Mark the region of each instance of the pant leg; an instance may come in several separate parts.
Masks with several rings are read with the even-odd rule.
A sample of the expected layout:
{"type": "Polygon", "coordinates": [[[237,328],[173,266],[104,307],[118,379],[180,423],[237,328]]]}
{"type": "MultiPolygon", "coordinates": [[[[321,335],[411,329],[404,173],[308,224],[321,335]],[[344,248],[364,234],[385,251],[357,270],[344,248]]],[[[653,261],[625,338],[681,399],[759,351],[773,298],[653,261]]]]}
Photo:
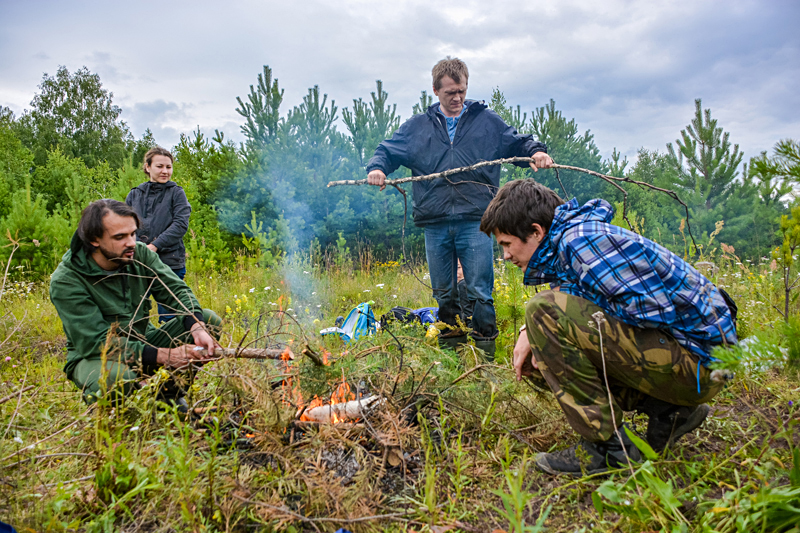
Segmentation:
{"type": "MultiPolygon", "coordinates": [[[[83,393],[84,401],[88,404],[94,403],[100,395],[102,379],[102,362],[100,356],[80,360],[71,372],[70,378],[73,382],[83,393]]],[[[139,378],[139,374],[120,360],[119,356],[111,356],[106,362],[106,390],[111,391],[117,396],[128,396],[134,391],[136,382],[139,378]]]]}
{"type": "Polygon", "coordinates": [[[469,300],[473,304],[472,315],[472,321],[473,337],[478,341],[495,339],[499,333],[497,328],[496,315],[492,294],[494,285],[493,244],[492,238],[480,231],[480,221],[475,221],[459,223],[457,227],[455,243],[457,255],[461,262],[469,300]]]}
{"type": "Polygon", "coordinates": [[[431,284],[433,295],[439,305],[438,320],[456,329],[458,322],[456,317],[460,315],[461,311],[457,287],[457,266],[454,235],[450,224],[436,224],[425,227],[425,237],[426,255],[429,268],[431,284]]]}
{"type": "Polygon", "coordinates": [[[457,287],[461,311],[461,316],[463,317],[465,324],[468,328],[472,328],[472,319],[474,307],[474,301],[470,300],[466,283],[463,279],[457,283],[457,287]]]}
{"type": "MultiPolygon", "coordinates": [[[[161,323],[167,322],[175,317],[175,309],[169,308],[157,303],[158,316],[159,316],[158,320],[160,324],[161,323]]],[[[182,267],[181,269],[173,269],[173,272],[182,280],[185,278],[186,268],[182,267]]]]}
{"type": "Polygon", "coordinates": [[[606,441],[622,421],[623,410],[644,394],[678,405],[692,406],[707,402],[721,390],[723,384],[710,381],[710,370],[698,364],[698,359],[668,334],[660,330],[640,328],[625,324],[604,313],[604,322],[601,327],[603,348],[601,356],[600,335],[595,327],[589,325],[593,314],[602,310],[587,300],[560,292],[544,291],[533,297],[526,308],[527,332],[540,372],[556,396],[570,424],[578,434],[590,441],[606,441]],[[612,394],[610,403],[603,373],[603,359],[612,394]]]}

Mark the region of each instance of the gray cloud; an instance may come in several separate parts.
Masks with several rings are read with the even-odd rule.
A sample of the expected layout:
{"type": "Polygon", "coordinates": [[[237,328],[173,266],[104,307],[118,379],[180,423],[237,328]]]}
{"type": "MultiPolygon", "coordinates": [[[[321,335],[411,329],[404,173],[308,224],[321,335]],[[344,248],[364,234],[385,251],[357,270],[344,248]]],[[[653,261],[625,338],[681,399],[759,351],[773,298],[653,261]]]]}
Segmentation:
{"type": "Polygon", "coordinates": [[[353,98],[367,97],[379,78],[406,119],[421,90],[430,88],[430,66],[445,55],[458,55],[471,66],[470,97],[488,99],[494,86],[501,88],[510,104],[519,104],[528,112],[553,98],[566,117],[575,118],[581,130],[591,129],[604,156],[615,147],[632,157],[639,147],[663,150],[692,119],[694,98],[700,97],[749,156],[769,148],[779,139],[800,132],[800,98],[796,89],[800,76],[800,40],[793,29],[800,17],[800,6],[792,1],[718,3],[710,0],[682,0],[666,3],[614,0],[573,0],[558,2],[497,0],[490,5],[470,0],[433,3],[417,0],[380,3],[365,1],[283,3],[249,0],[227,3],[200,1],[189,5],[145,2],[114,6],[94,0],[67,4],[52,0],[43,4],[11,3],[0,25],[0,103],[20,112],[31,99],[44,71],[53,72],[62,63],[72,70],[85,64],[100,74],[137,136],[149,126],[161,143],[171,145],[198,125],[206,133],[222,126],[228,138],[241,139],[235,96],[246,96],[264,64],[270,65],[285,91],[284,112],[302,101],[308,87],[318,84],[340,107],[349,106],[353,98]],[[41,50],[33,58],[27,50],[41,50]],[[142,17],[156,11],[159,17],[142,17]]]}

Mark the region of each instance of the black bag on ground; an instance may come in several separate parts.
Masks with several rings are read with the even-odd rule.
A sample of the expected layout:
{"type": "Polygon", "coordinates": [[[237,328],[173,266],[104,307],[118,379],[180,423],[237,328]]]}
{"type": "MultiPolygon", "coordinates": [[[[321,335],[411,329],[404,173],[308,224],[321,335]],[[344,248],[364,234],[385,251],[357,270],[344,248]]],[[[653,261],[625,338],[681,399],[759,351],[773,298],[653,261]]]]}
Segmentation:
{"type": "Polygon", "coordinates": [[[386,327],[391,321],[399,321],[403,323],[409,323],[419,319],[414,313],[414,309],[398,306],[391,308],[388,312],[381,316],[380,321],[382,328],[386,327]]]}

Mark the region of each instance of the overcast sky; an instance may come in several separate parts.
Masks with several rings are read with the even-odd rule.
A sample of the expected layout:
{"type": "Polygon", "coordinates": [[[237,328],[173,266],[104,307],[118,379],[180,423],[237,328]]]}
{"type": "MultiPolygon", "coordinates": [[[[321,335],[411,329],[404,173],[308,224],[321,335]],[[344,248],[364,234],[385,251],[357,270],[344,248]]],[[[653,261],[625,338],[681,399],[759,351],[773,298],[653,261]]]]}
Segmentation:
{"type": "Polygon", "coordinates": [[[352,98],[367,98],[380,78],[403,119],[408,118],[421,90],[431,88],[430,69],[437,60],[449,54],[465,60],[470,68],[469,98],[489,100],[493,86],[502,89],[508,101],[529,112],[553,99],[567,118],[575,118],[581,131],[590,129],[605,158],[616,148],[630,157],[641,147],[663,150],[693,118],[694,99],[699,97],[749,157],[770,149],[780,138],[800,138],[800,31],[800,3],[796,1],[623,1],[611,0],[454,2],[405,0],[378,1],[160,1],[140,0],[135,2],[0,0],[0,102],[18,114],[29,105],[45,72],[53,76],[60,64],[72,71],[85,65],[99,75],[137,138],[149,127],[161,145],[171,146],[197,126],[207,132],[219,129],[234,140],[242,140],[236,97],[245,97],[264,65],[269,65],[285,91],[282,113],[301,102],[308,88],[316,84],[341,107],[352,106],[352,98]]]}

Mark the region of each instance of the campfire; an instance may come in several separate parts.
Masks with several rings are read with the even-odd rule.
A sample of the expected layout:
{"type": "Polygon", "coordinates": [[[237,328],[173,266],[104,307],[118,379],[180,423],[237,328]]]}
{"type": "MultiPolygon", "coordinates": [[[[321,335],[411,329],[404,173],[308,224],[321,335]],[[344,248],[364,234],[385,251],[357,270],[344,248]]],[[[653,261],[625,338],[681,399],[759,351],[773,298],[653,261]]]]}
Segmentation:
{"type": "MultiPolygon", "coordinates": [[[[360,421],[372,409],[383,403],[381,398],[377,395],[361,396],[354,393],[342,369],[341,380],[336,387],[327,402],[316,395],[308,403],[304,399],[296,377],[287,377],[282,384],[284,403],[288,405],[295,405],[297,409],[294,422],[317,424],[333,424],[354,423],[360,421]]],[[[291,358],[287,356],[280,359],[283,361],[285,373],[290,375],[291,358]]],[[[321,360],[325,366],[329,365],[329,352],[323,351],[321,360]]]]}

